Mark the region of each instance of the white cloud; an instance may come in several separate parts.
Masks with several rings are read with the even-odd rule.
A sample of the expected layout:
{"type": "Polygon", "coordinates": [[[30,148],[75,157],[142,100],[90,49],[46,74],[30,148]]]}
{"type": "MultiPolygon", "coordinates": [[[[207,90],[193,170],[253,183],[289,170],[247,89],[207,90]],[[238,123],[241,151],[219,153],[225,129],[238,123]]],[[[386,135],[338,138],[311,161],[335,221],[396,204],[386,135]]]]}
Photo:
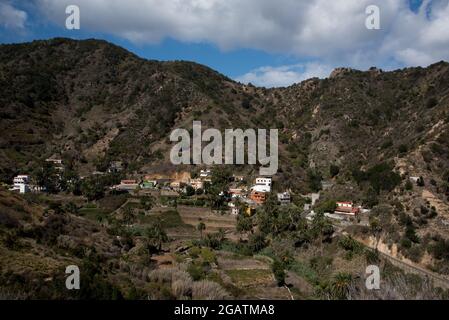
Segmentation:
{"type": "Polygon", "coordinates": [[[23,11],[19,10],[15,8],[11,5],[7,3],[0,3],[0,25],[7,29],[19,30],[23,30],[25,28],[25,24],[27,19],[27,13],[23,11]]]}
{"type": "MultiPolygon", "coordinates": [[[[66,17],[64,8],[70,4],[77,4],[81,11],[81,29],[107,33],[121,37],[137,43],[156,43],[167,37],[186,42],[206,42],[215,44],[224,50],[243,48],[259,49],[271,53],[279,53],[299,57],[303,60],[313,60],[325,65],[346,66],[363,69],[373,66],[378,66],[383,68],[416,65],[426,65],[439,60],[449,60],[449,0],[425,0],[419,12],[415,13],[409,9],[409,0],[259,0],[51,0],[35,0],[36,4],[47,18],[63,26],[66,17]],[[381,15],[381,30],[369,30],[365,28],[366,7],[373,4],[379,6],[381,15]]],[[[301,79],[302,75],[290,70],[285,71],[275,70],[264,72],[260,70],[256,73],[270,75],[281,83],[286,79],[301,79]]]]}
{"type": "Polygon", "coordinates": [[[314,77],[323,78],[328,77],[333,68],[329,66],[311,62],[313,63],[289,65],[277,67],[265,66],[251,71],[237,78],[238,81],[245,83],[251,83],[258,86],[269,87],[281,87],[286,86],[306,80],[314,77]]]}
{"type": "Polygon", "coordinates": [[[419,65],[424,66],[442,60],[449,60],[449,0],[426,0],[421,7],[420,11],[416,14],[410,11],[404,11],[399,14],[387,37],[383,40],[380,52],[383,55],[389,54],[405,65],[419,65]]]}

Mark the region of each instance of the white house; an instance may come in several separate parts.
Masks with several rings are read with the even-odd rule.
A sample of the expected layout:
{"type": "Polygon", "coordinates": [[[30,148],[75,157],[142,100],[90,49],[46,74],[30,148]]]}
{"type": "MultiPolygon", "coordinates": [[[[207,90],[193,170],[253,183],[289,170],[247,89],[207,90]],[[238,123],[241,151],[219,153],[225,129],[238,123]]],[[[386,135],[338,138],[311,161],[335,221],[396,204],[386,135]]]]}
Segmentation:
{"type": "Polygon", "coordinates": [[[240,211],[238,207],[237,207],[235,203],[231,202],[229,203],[228,204],[228,205],[231,209],[231,215],[239,215],[240,211]]]}
{"type": "Polygon", "coordinates": [[[16,190],[20,192],[21,193],[25,193],[29,191],[29,189],[30,177],[27,175],[19,175],[13,178],[13,186],[12,190],[16,191],[16,190]]]}
{"type": "Polygon", "coordinates": [[[16,188],[16,186],[18,187],[23,184],[29,184],[30,179],[28,175],[19,175],[15,177],[14,178],[13,183],[16,188]]]}
{"type": "Polygon", "coordinates": [[[200,173],[200,178],[209,178],[211,175],[211,170],[209,169],[205,169],[207,170],[201,170],[200,173]]]}
{"type": "Polygon", "coordinates": [[[290,204],[291,200],[291,196],[290,193],[286,192],[282,192],[284,193],[278,193],[277,195],[278,201],[279,201],[281,205],[285,205],[290,204]]]}
{"type": "Polygon", "coordinates": [[[256,178],[256,183],[251,189],[251,191],[260,192],[266,193],[271,192],[272,178],[258,177],[260,178],[256,178]]]}
{"type": "Polygon", "coordinates": [[[256,178],[256,185],[263,185],[271,187],[272,182],[272,178],[264,177],[258,177],[260,178],[256,178]]]}

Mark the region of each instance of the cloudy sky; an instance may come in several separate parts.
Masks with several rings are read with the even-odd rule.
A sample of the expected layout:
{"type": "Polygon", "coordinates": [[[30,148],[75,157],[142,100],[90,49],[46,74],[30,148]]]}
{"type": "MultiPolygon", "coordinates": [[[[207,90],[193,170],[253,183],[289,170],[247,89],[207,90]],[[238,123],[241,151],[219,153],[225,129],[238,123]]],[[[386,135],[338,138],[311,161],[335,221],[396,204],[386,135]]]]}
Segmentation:
{"type": "Polygon", "coordinates": [[[327,77],[334,67],[346,66],[365,70],[373,65],[388,70],[410,66],[425,66],[441,60],[449,60],[449,0],[215,0],[0,0],[0,43],[20,42],[61,36],[79,39],[90,38],[102,38],[122,46],[144,58],[164,60],[191,60],[207,65],[234,79],[264,86],[284,86],[313,77],[327,77]],[[68,5],[77,5],[80,9],[81,30],[68,30],[64,27],[67,16],[65,11],[68,5]],[[380,30],[367,29],[365,22],[368,16],[365,9],[371,5],[376,5],[380,10],[380,30]]]}

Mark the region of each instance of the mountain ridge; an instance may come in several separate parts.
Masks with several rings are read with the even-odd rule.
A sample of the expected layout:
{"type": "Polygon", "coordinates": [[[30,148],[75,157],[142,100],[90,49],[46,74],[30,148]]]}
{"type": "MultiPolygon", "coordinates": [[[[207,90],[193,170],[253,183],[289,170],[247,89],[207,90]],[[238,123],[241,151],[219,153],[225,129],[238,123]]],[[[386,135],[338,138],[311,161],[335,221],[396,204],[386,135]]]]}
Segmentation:
{"type": "MultiPolygon", "coordinates": [[[[318,212],[334,201],[353,201],[373,210],[371,216],[383,232],[381,243],[386,247],[399,248],[398,252],[414,262],[429,265],[441,274],[448,274],[447,263],[440,255],[428,257],[449,233],[449,63],[440,61],[426,68],[409,68],[385,72],[375,68],[365,71],[338,68],[326,79],[313,78],[284,88],[264,88],[238,83],[207,67],[194,63],[174,61],[164,62],[143,59],[105,41],[88,40],[80,41],[59,38],[31,43],[0,46],[0,179],[9,184],[15,175],[39,172],[48,157],[55,155],[62,158],[67,170],[86,177],[93,176],[95,171],[106,172],[113,162],[122,161],[124,165],[123,177],[142,177],[148,173],[198,171],[196,166],[174,166],[169,162],[170,132],[176,128],[190,129],[194,120],[201,121],[203,128],[275,128],[279,129],[279,171],[273,178],[274,192],[289,190],[296,197],[321,190],[321,197],[315,208],[318,212]]],[[[26,201],[1,190],[5,208],[17,204],[5,218],[20,216],[26,201]]],[[[235,166],[223,169],[252,178],[258,174],[257,166],[235,166]]],[[[57,231],[60,225],[57,221],[48,228],[57,231]]]]}

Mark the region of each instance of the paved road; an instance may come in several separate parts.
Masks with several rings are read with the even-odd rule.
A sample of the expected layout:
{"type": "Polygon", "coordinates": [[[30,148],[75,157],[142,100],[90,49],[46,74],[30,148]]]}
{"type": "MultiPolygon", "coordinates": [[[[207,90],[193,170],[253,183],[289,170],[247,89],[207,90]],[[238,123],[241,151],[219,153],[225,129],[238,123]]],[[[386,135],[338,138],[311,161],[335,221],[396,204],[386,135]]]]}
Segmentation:
{"type": "MultiPolygon", "coordinates": [[[[377,251],[381,256],[395,266],[403,270],[408,273],[411,273],[419,275],[432,281],[435,287],[440,287],[445,289],[449,289],[449,279],[446,277],[430,271],[419,266],[410,264],[388,254],[383,252],[377,251]]],[[[345,229],[340,226],[334,225],[336,233],[340,233],[345,229]]],[[[356,240],[361,244],[367,248],[372,249],[370,250],[375,250],[375,248],[368,246],[360,241],[356,240]]]]}
{"type": "MultiPolygon", "coordinates": [[[[386,253],[378,251],[379,255],[390,262],[393,265],[403,270],[408,273],[411,273],[419,275],[432,281],[435,287],[440,287],[445,289],[449,289],[449,279],[443,276],[436,273],[430,271],[419,266],[413,265],[403,261],[386,253]]],[[[375,248],[368,246],[358,241],[363,245],[371,250],[375,250],[375,248]]]]}

